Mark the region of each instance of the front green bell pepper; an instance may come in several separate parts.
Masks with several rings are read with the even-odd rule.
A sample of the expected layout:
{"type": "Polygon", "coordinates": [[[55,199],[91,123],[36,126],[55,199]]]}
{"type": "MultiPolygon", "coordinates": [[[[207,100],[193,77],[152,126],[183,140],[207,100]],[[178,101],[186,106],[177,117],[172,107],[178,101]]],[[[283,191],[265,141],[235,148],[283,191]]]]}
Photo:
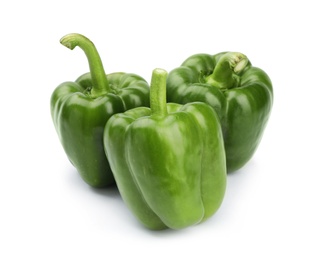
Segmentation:
{"type": "Polygon", "coordinates": [[[180,67],[176,68],[170,72],[167,81],[167,98],[168,102],[176,102],[181,104],[185,104],[189,102],[198,101],[204,102],[212,106],[219,116],[221,120],[226,153],[227,167],[227,171],[230,172],[237,170],[244,166],[252,157],[258,146],[269,118],[273,102],[273,92],[271,80],[264,71],[256,67],[253,67],[247,57],[243,54],[235,52],[224,52],[215,55],[201,54],[194,55],[185,60],[180,67]]]}
{"type": "Polygon", "coordinates": [[[93,43],[81,34],[70,34],[65,36],[61,39],[61,43],[68,48],[73,49],[78,46],[84,51],[87,57],[91,73],[87,73],[81,76],[74,82],[67,82],[63,83],[56,88],[51,97],[51,115],[60,140],[69,159],[76,168],[85,182],[94,187],[102,187],[114,183],[114,179],[107,159],[104,151],[103,142],[103,130],[106,123],[111,116],[116,113],[125,111],[132,108],[140,106],[149,106],[149,86],[143,78],[135,74],[119,73],[114,73],[106,75],[99,55],[93,43]]]}
{"type": "Polygon", "coordinates": [[[150,108],[145,107],[137,108],[112,116],[108,121],[104,131],[104,145],[120,194],[127,205],[137,218],[146,226],[151,229],[162,229],[166,228],[179,229],[202,222],[214,214],[220,206],[224,196],[226,185],[226,165],[221,126],[217,115],[211,107],[201,102],[182,105],[171,103],[166,104],[166,84],[167,72],[161,69],[154,69],[152,76],[150,99],[150,108]]]}

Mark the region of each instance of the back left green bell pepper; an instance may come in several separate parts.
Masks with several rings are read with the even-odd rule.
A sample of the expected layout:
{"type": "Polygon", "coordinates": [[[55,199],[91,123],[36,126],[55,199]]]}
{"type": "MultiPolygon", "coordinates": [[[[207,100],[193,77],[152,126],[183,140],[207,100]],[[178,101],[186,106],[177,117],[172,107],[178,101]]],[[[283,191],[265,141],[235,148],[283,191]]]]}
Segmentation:
{"type": "Polygon", "coordinates": [[[114,183],[114,179],[107,159],[104,151],[103,142],[103,130],[106,123],[109,118],[116,113],[125,111],[135,107],[149,105],[149,87],[146,81],[140,76],[133,74],[119,72],[106,75],[99,55],[93,43],[83,35],[77,34],[68,34],[61,39],[61,43],[65,46],[73,50],[78,45],[86,54],[91,72],[81,76],[74,82],[67,82],[63,83],[56,88],[52,94],[50,104],[51,110],[51,114],[58,136],[69,159],[76,168],[85,182],[94,187],[102,187],[114,183]]]}
{"type": "Polygon", "coordinates": [[[137,218],[147,227],[151,229],[162,229],[167,228],[180,229],[197,224],[209,218],[218,210],[224,197],[226,185],[226,162],[220,122],[217,115],[210,106],[201,102],[196,102],[183,105],[172,103],[166,103],[166,82],[167,72],[161,69],[153,70],[150,99],[150,108],[144,107],[135,108],[112,116],[108,121],[104,131],[104,146],[115,177],[118,188],[124,201],[137,218]]]}

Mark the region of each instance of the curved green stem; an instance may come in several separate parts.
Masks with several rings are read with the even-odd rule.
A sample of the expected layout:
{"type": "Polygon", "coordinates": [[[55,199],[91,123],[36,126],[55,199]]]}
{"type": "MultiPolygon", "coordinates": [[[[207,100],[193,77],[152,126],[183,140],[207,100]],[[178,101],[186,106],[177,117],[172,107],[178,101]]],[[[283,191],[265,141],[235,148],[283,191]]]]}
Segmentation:
{"type": "Polygon", "coordinates": [[[165,70],[157,68],[153,70],[151,81],[150,92],[150,105],[152,113],[152,115],[160,116],[164,116],[167,115],[166,88],[166,84],[167,74],[168,74],[165,70]]]}
{"type": "Polygon", "coordinates": [[[249,61],[247,57],[244,54],[236,52],[228,52],[221,57],[216,66],[212,74],[206,77],[206,82],[211,85],[218,87],[222,89],[227,89],[235,87],[239,84],[239,79],[236,74],[240,73],[244,68],[248,65],[249,61]]]}
{"type": "Polygon", "coordinates": [[[95,46],[89,39],[82,35],[77,33],[73,33],[65,36],[61,38],[60,43],[68,48],[72,50],[77,46],[78,46],[83,50],[87,57],[89,65],[91,77],[93,83],[93,87],[91,91],[91,96],[97,97],[111,91],[110,90],[108,82],[103,66],[101,59],[97,50],[95,46]]]}

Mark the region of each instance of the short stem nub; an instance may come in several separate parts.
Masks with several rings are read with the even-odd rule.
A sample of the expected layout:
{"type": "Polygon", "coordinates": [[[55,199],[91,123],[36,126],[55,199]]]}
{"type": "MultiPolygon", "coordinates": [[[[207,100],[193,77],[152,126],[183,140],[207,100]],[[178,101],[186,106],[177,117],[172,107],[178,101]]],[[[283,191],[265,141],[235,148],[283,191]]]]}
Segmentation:
{"type": "Polygon", "coordinates": [[[206,77],[206,82],[209,84],[222,89],[229,89],[235,87],[239,84],[239,79],[237,75],[238,74],[245,69],[245,67],[249,64],[249,60],[244,54],[236,52],[227,52],[221,57],[216,65],[214,70],[212,74],[206,77]]]}
{"type": "Polygon", "coordinates": [[[166,84],[167,74],[168,74],[165,70],[157,68],[153,70],[151,81],[150,92],[150,105],[152,113],[152,115],[161,116],[165,116],[167,113],[166,92],[166,84]]]}
{"type": "Polygon", "coordinates": [[[89,39],[82,35],[75,33],[64,36],[60,41],[61,44],[72,50],[77,46],[78,46],[83,50],[87,57],[89,65],[90,72],[93,84],[91,92],[91,96],[95,98],[96,97],[103,95],[109,92],[110,90],[108,82],[103,66],[101,59],[94,44],[89,39]]]}

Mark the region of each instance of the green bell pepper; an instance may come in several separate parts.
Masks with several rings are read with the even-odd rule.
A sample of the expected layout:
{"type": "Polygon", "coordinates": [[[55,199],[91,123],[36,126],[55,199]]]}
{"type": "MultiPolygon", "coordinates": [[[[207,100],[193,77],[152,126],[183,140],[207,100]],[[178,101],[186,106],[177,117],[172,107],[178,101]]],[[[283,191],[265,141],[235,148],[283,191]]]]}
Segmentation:
{"type": "Polygon", "coordinates": [[[166,84],[167,72],[161,69],[155,69],[152,74],[150,94],[150,108],[145,107],[137,108],[112,116],[108,121],[104,130],[104,145],[120,194],[127,205],[137,218],[147,227],[151,229],[162,229],[166,228],[179,229],[202,222],[214,214],[220,206],[224,196],[226,185],[226,163],[220,122],[217,115],[211,107],[201,102],[196,102],[184,105],[172,103],[166,103],[166,84]]]}
{"type": "Polygon", "coordinates": [[[50,103],[51,109],[51,115],[60,140],[69,159],[76,168],[85,182],[94,187],[102,187],[114,183],[114,179],[107,159],[104,151],[103,142],[103,130],[106,123],[111,116],[116,113],[125,111],[132,108],[140,106],[149,106],[149,85],[143,78],[135,74],[119,73],[114,73],[106,75],[99,55],[93,43],[81,34],[68,34],[61,39],[61,44],[73,50],[77,45],[85,52],[89,64],[90,72],[81,76],[74,82],[67,82],[63,83],[56,88],[52,94],[50,103]]]}
{"type": "Polygon", "coordinates": [[[253,67],[248,59],[244,54],[233,52],[224,52],[215,55],[201,54],[194,55],[185,60],[180,67],[176,68],[170,72],[167,81],[167,98],[168,102],[174,102],[182,104],[195,101],[199,101],[204,102],[212,106],[219,116],[221,121],[226,153],[227,171],[230,172],[237,170],[244,166],[252,157],[258,146],[269,118],[273,102],[273,92],[271,80],[264,71],[256,67],[253,67]]]}

